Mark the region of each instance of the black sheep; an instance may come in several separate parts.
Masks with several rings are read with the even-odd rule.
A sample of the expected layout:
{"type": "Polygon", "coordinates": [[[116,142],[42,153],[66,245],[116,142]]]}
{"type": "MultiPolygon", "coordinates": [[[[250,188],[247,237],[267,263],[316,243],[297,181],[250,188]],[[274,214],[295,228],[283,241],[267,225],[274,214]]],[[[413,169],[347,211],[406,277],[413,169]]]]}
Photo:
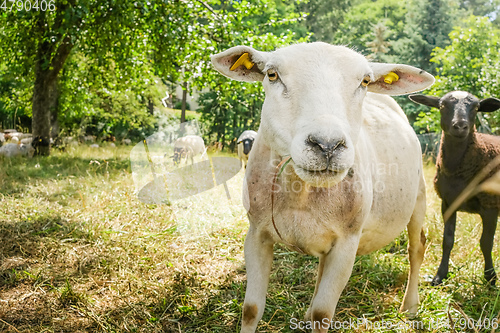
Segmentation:
{"type": "MultiPolygon", "coordinates": [[[[435,188],[442,201],[442,215],[478,173],[492,160],[500,154],[500,137],[479,133],[475,129],[475,120],[477,112],[493,112],[500,108],[500,99],[490,98],[480,100],[468,92],[455,91],[447,94],[441,98],[422,95],[412,95],[408,97],[414,102],[439,109],[441,114],[442,137],[436,163],[437,171],[434,181],[435,188]]],[[[480,214],[482,220],[483,228],[480,245],[485,261],[484,278],[494,286],[496,279],[496,275],[493,265],[491,254],[500,206],[500,196],[481,192],[464,202],[457,211],[480,214]]],[[[439,285],[447,277],[450,253],[454,244],[454,238],[456,223],[456,210],[445,223],[443,238],[443,256],[437,272],[432,282],[433,285],[439,285]]],[[[497,167],[491,174],[499,170],[497,167]]]]}

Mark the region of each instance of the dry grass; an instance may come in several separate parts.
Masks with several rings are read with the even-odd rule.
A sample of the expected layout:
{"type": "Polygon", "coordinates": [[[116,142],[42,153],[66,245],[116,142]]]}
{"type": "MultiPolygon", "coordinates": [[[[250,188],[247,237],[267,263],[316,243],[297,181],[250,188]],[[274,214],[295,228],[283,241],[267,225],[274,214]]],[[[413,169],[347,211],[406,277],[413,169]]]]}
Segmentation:
{"type": "MultiPolygon", "coordinates": [[[[242,172],[229,182],[231,197],[229,202],[222,187],[169,205],[146,205],[136,200],[128,159],[129,147],[94,149],[82,147],[66,153],[55,153],[52,157],[27,160],[0,159],[0,332],[238,332],[245,287],[243,244],[248,222],[240,200],[242,172]]],[[[431,287],[428,282],[435,273],[441,254],[442,224],[439,201],[432,187],[428,186],[427,234],[429,245],[421,274],[421,304],[419,318],[428,327],[433,320],[446,320],[449,313],[456,326],[465,315],[475,320],[482,318],[494,319],[500,309],[499,290],[488,286],[482,279],[483,261],[478,245],[481,229],[479,217],[459,213],[456,242],[450,267],[451,276],[442,287],[431,287]]],[[[363,317],[371,321],[389,320],[397,323],[405,320],[397,311],[401,303],[407,274],[406,235],[402,235],[380,252],[358,258],[351,279],[339,302],[337,320],[341,321],[363,317]]],[[[281,246],[277,246],[265,313],[258,330],[262,332],[302,332],[290,329],[290,319],[303,317],[313,293],[317,262],[315,258],[294,253],[281,246]]],[[[429,164],[425,169],[429,185],[435,169],[429,164]]],[[[500,267],[498,260],[499,246],[494,246],[495,267],[500,267]]],[[[450,332],[448,328],[417,330],[434,332],[450,332]]],[[[365,329],[361,327],[356,332],[388,330],[365,329]]]]}

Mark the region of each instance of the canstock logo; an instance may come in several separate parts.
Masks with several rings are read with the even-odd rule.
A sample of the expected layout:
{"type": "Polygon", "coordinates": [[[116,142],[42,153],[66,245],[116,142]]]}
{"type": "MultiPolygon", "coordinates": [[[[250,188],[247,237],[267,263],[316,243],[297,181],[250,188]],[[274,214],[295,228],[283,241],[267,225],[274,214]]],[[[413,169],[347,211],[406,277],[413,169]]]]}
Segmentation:
{"type": "Polygon", "coordinates": [[[240,161],[233,157],[225,157],[209,156],[196,121],[192,121],[177,125],[171,125],[152,135],[132,149],[130,156],[133,178],[139,200],[148,204],[166,204],[172,201],[186,198],[211,189],[219,185],[223,185],[226,191],[226,195],[230,200],[230,196],[226,182],[238,173],[241,168],[240,161]]]}

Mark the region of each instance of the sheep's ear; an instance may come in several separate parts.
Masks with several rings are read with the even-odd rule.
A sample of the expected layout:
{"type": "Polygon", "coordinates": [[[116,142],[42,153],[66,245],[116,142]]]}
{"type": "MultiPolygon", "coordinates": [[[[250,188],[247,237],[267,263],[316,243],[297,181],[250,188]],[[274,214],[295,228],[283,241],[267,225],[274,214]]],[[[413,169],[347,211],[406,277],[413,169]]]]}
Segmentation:
{"type": "Polygon", "coordinates": [[[440,98],[432,96],[428,96],[419,94],[415,95],[411,95],[407,97],[411,100],[416,103],[428,106],[430,107],[439,108],[439,104],[440,98]]]}
{"type": "Polygon", "coordinates": [[[412,66],[397,64],[374,63],[370,63],[370,66],[373,72],[374,80],[368,86],[368,91],[376,93],[391,95],[402,95],[423,90],[434,83],[434,77],[430,74],[422,70],[412,66]]]}
{"type": "Polygon", "coordinates": [[[251,82],[256,81],[262,81],[265,75],[262,73],[268,58],[269,53],[257,51],[250,47],[244,46],[235,46],[221,53],[212,56],[211,60],[215,68],[222,74],[232,79],[240,81],[247,81],[251,82]]]}
{"type": "Polygon", "coordinates": [[[500,109],[500,100],[496,98],[488,98],[480,101],[480,105],[478,111],[483,112],[492,112],[497,110],[500,109]]]}

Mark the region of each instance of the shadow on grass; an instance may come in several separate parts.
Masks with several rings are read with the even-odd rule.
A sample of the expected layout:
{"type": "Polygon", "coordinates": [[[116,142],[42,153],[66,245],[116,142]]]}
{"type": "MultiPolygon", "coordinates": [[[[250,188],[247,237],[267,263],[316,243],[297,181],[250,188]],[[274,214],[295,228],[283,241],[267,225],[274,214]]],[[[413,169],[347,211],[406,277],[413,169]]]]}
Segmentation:
{"type": "Polygon", "coordinates": [[[79,315],[74,316],[70,305],[64,300],[75,299],[74,295],[64,290],[64,286],[68,279],[79,274],[73,265],[66,267],[64,262],[59,262],[58,258],[64,255],[65,249],[60,248],[59,243],[66,242],[81,245],[93,240],[93,236],[87,232],[77,223],[70,223],[56,211],[46,211],[41,214],[34,214],[28,219],[24,221],[14,221],[0,220],[0,319],[0,331],[24,332],[41,332],[48,327],[59,327],[59,332],[79,332],[89,325],[89,321],[79,315]],[[68,321],[68,315],[75,318],[68,321]]]}
{"type": "Polygon", "coordinates": [[[130,172],[130,163],[128,156],[105,158],[87,158],[77,157],[66,154],[57,154],[49,157],[36,157],[31,159],[21,158],[6,158],[0,157],[0,193],[5,194],[15,194],[21,192],[34,181],[45,180],[58,180],[73,177],[80,177],[97,176],[116,171],[123,170],[130,172]]]}

